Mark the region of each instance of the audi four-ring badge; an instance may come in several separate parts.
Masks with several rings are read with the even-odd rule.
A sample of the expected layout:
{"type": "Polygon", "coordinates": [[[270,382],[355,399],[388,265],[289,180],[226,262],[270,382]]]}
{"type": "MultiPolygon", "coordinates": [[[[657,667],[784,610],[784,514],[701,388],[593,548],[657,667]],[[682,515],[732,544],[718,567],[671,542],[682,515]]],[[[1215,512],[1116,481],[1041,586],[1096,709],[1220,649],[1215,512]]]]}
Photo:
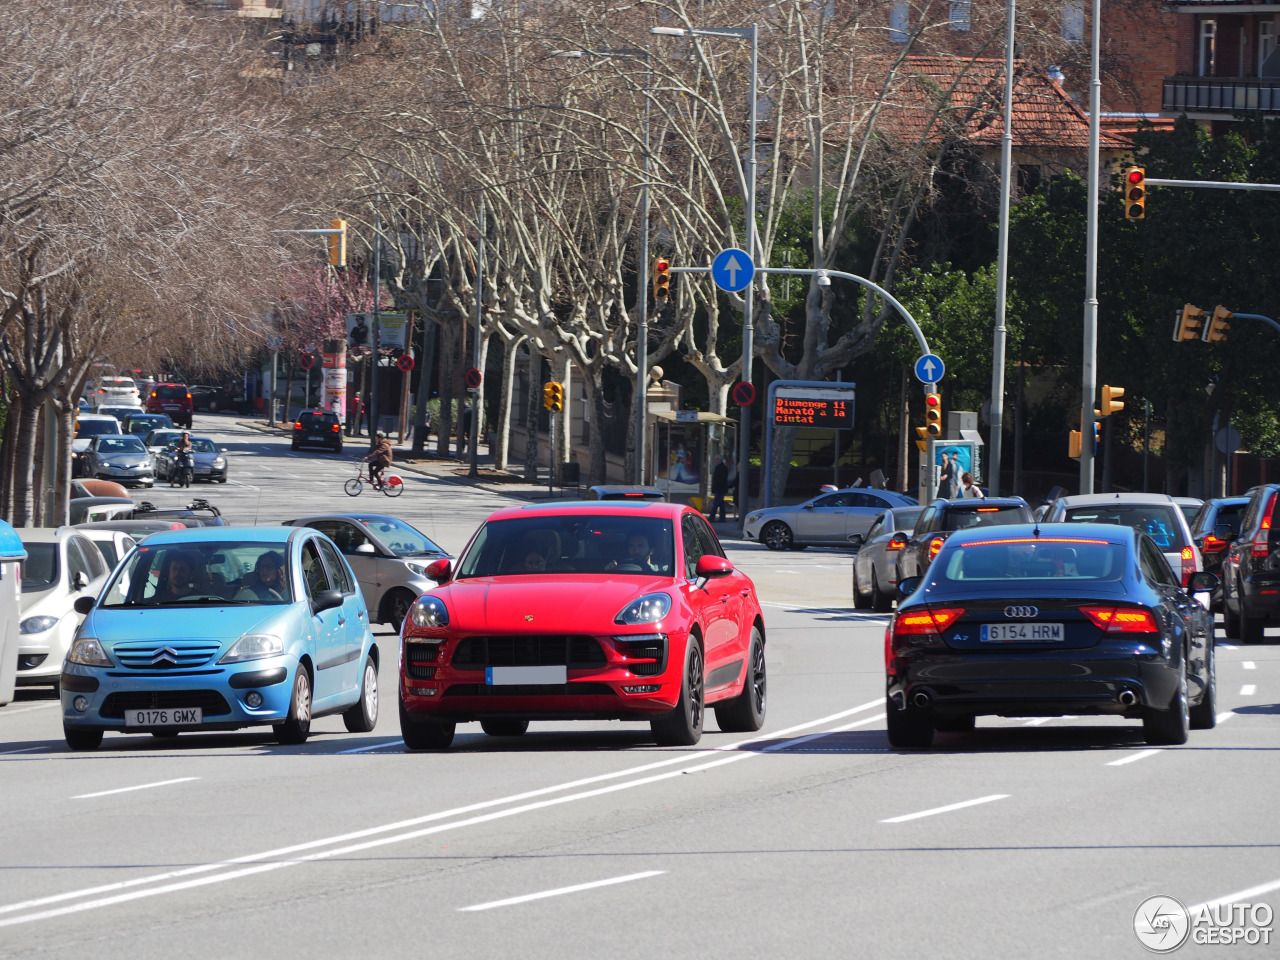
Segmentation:
{"type": "Polygon", "coordinates": [[[894,747],[927,748],[937,732],[971,731],[978,716],[1025,717],[1111,715],[1140,720],[1150,744],[1183,744],[1190,729],[1214,727],[1215,707],[1212,615],[1192,594],[1213,589],[1217,576],[1198,571],[1184,587],[1151,537],[1125,525],[1057,523],[976,527],[951,534],[923,576],[899,582],[900,605],[886,632],[885,653],[888,738],[894,747]]]}

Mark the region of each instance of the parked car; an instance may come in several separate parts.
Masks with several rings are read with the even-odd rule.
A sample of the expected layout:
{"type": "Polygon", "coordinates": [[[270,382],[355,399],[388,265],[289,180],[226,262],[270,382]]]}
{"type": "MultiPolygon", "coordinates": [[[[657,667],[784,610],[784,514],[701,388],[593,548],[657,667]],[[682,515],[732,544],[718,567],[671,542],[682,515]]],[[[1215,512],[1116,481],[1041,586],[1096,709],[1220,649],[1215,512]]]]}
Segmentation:
{"type": "MultiPolygon", "coordinates": [[[[206,480],[224,484],[227,480],[227,461],[222,451],[212,439],[205,437],[191,437],[194,465],[194,476],[196,480],[206,480]]],[[[176,475],[176,467],[177,459],[176,446],[181,436],[170,440],[155,458],[157,478],[172,481],[176,475]]]]}
{"type": "Polygon", "coordinates": [[[334,514],[308,517],[285,521],[286,525],[311,527],[322,532],[334,542],[351,567],[359,583],[367,606],[375,620],[393,626],[398,633],[410,608],[417,597],[435,588],[435,583],[426,577],[426,567],[437,559],[448,557],[448,553],[424,534],[397,517],[375,514],[334,514]]]}
{"type": "Polygon", "coordinates": [[[798,505],[754,510],[749,513],[744,523],[744,535],[749,540],[757,540],[773,550],[799,550],[811,545],[848,546],[848,537],[853,534],[866,534],[875,518],[888,508],[913,505],[914,501],[901,494],[874,488],[848,488],[832,493],[824,493],[798,505]]]}
{"type": "Polygon", "coordinates": [[[884,512],[874,521],[865,537],[861,534],[851,534],[848,541],[859,548],[853,562],[852,587],[854,608],[871,609],[877,612],[888,612],[897,596],[897,555],[903,544],[903,540],[895,538],[894,534],[903,533],[909,536],[925,508],[918,506],[898,507],[884,512]]]}
{"type": "MultiPolygon", "coordinates": [[[[97,524],[82,524],[75,527],[74,530],[93,542],[101,554],[109,570],[113,570],[119,562],[137,542],[135,537],[124,531],[97,524]]],[[[71,530],[71,527],[61,527],[59,531],[71,530]]]]}
{"type": "Polygon", "coordinates": [[[1279,484],[1264,484],[1248,490],[1248,499],[1236,536],[1232,539],[1222,563],[1222,596],[1225,636],[1248,643],[1262,643],[1267,622],[1280,618],[1280,521],[1280,516],[1275,516],[1279,484]]]}
{"type": "Polygon", "coordinates": [[[314,410],[301,412],[294,424],[291,448],[296,452],[304,446],[323,446],[339,453],[343,450],[342,426],[337,415],[331,411],[314,410]]]}
{"type": "Polygon", "coordinates": [[[145,404],[145,411],[149,413],[163,413],[169,415],[174,422],[188,429],[192,427],[193,410],[192,397],[186,385],[177,383],[155,383],[148,395],[145,404]]]}
{"type": "Polygon", "coordinates": [[[61,670],[61,704],[65,740],[73,750],[96,749],[106,731],[171,736],[179,733],[270,725],[280,743],[299,744],[307,740],[313,718],[341,713],[348,731],[370,732],[378,716],[377,672],[382,652],[370,631],[367,611],[353,575],[331,542],[316,531],[284,527],[209,529],[154,534],[122,563],[97,601],[85,596],[77,606],[88,617],[61,670]]]}
{"type": "Polygon", "coordinates": [[[1020,497],[1005,498],[980,498],[938,499],[926,507],[910,533],[900,532],[893,535],[892,540],[898,544],[897,556],[898,582],[923,575],[946,541],[954,532],[975,527],[987,527],[1031,522],[1032,518],[1028,504],[1020,497]]]}
{"type": "Polygon", "coordinates": [[[219,411],[232,408],[234,404],[234,400],[231,394],[225,387],[208,385],[192,385],[189,389],[191,394],[193,406],[195,410],[215,413],[219,411]]]}
{"type": "Polygon", "coordinates": [[[151,430],[144,439],[144,444],[153,457],[158,456],[168,445],[172,441],[181,437],[184,431],[173,427],[151,430]]]}
{"type": "Polygon", "coordinates": [[[491,736],[521,736],[532,719],[611,718],[649,722],[656,741],[666,746],[692,745],[701,738],[705,706],[714,708],[721,731],[756,731],[763,725],[766,703],[765,629],[753,582],[730,563],[708,521],[691,506],[653,502],[588,504],[579,502],[506,508],[492,515],[473,536],[454,567],[449,559],[436,560],[426,570],[442,586],[416,600],[404,625],[399,685],[402,735],[409,749],[448,748],[458,723],[477,720],[491,736]]]}
{"type": "Polygon", "coordinates": [[[138,405],[110,404],[100,404],[94,408],[94,414],[111,416],[121,422],[123,431],[123,421],[130,416],[143,413],[143,408],[138,405]]]}
{"type": "Polygon", "coordinates": [[[72,477],[79,477],[83,475],[82,455],[87,449],[91,440],[99,435],[118,435],[122,433],[120,423],[115,417],[93,414],[79,414],[76,420],[76,430],[72,443],[72,477]]]}
{"type": "Polygon", "coordinates": [[[1189,525],[1181,508],[1172,496],[1152,493],[1113,493],[1061,497],[1053,503],[1046,519],[1051,522],[1111,523],[1131,526],[1150,536],[1165,556],[1172,570],[1184,586],[1190,582],[1191,575],[1203,568],[1200,553],[1194,546],[1189,525]]]}
{"type": "Polygon", "coordinates": [[[171,429],[175,426],[170,418],[164,414],[151,414],[138,412],[125,417],[121,423],[122,431],[127,434],[131,434],[144,439],[154,430],[171,429]]]}
{"type": "Polygon", "coordinates": [[[69,503],[69,521],[73,526],[81,523],[106,520],[118,517],[131,515],[137,505],[128,497],[96,496],[92,497],[72,499],[69,503]]]}
{"type": "Polygon", "coordinates": [[[135,381],[127,377],[103,377],[97,381],[88,399],[94,406],[105,405],[121,405],[132,406],[139,405],[141,401],[140,394],[135,381]]]}
{"type": "Polygon", "coordinates": [[[45,528],[24,528],[18,531],[28,558],[22,563],[17,685],[58,685],[63,659],[83,618],[72,606],[79,597],[93,598],[105,583],[109,569],[98,548],[82,533],[65,527],[57,530],[45,528]]]}
{"type": "MultiPolygon", "coordinates": [[[[1021,524],[957,532],[947,540],[924,576],[900,582],[903,598],[886,636],[886,723],[891,746],[919,748],[930,746],[935,732],[972,730],[976,716],[1035,717],[1070,715],[1107,715],[1140,718],[1150,744],[1184,744],[1190,730],[1214,727],[1216,691],[1212,615],[1181,586],[1151,538],[1128,524],[1082,522],[1065,529],[1021,524]]],[[[1198,572],[1189,586],[1197,590],[1212,589],[1213,575],[1198,572]]]]}
{"type": "Polygon", "coordinates": [[[134,484],[146,487],[152,486],[155,478],[152,458],[139,438],[132,435],[108,435],[94,437],[81,457],[82,461],[81,470],[86,476],[96,479],[111,480],[123,484],[134,484]]]}
{"type": "Polygon", "coordinates": [[[125,487],[115,481],[91,479],[73,480],[71,484],[71,499],[77,499],[95,497],[111,497],[129,499],[129,494],[125,487]]]}
{"type": "Polygon", "coordinates": [[[655,487],[636,485],[594,485],[589,487],[583,499],[590,500],[645,500],[662,501],[667,498],[663,491],[655,487]]]}
{"type": "Polygon", "coordinates": [[[1193,542],[1200,553],[1203,569],[1220,577],[1218,588],[1211,595],[1211,611],[1222,611],[1222,598],[1221,579],[1223,575],[1223,562],[1230,544],[1239,534],[1241,522],[1249,501],[1248,496],[1217,498],[1205,501],[1189,524],[1193,542]]]}

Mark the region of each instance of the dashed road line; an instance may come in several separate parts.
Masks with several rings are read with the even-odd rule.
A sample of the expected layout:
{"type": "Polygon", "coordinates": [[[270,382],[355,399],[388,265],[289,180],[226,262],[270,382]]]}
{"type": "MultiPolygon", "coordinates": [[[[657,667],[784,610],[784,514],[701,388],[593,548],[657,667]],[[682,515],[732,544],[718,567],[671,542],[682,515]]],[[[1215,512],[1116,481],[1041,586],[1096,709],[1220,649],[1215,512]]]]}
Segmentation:
{"type": "Polygon", "coordinates": [[[880,821],[882,823],[900,823],[959,810],[986,803],[1008,798],[1010,795],[990,795],[983,797],[891,818],[880,821]]]}

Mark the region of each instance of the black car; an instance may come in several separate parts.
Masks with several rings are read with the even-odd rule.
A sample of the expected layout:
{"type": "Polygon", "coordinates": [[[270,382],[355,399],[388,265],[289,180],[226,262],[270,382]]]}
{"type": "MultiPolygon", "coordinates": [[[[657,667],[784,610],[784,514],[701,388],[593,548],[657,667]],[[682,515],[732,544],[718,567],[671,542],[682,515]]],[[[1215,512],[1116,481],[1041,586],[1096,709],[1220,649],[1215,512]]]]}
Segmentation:
{"type": "Polygon", "coordinates": [[[323,446],[340,453],[343,448],[343,440],[341,426],[338,416],[332,412],[320,410],[301,412],[294,424],[291,449],[297,451],[304,446],[323,446]]]}
{"type": "Polygon", "coordinates": [[[230,409],[235,406],[235,400],[231,393],[224,387],[208,385],[191,385],[189,390],[195,410],[215,413],[221,410],[230,409]]]}
{"type": "Polygon", "coordinates": [[[895,534],[892,543],[896,544],[897,556],[898,581],[923,575],[947,538],[954,532],[972,527],[1028,523],[1033,520],[1028,504],[1020,497],[1005,498],[981,498],[937,499],[928,505],[909,534],[905,532],[895,534]]]}
{"type": "MultiPolygon", "coordinates": [[[[957,532],[947,540],[926,575],[899,584],[903,597],[886,637],[887,729],[894,747],[928,747],[936,731],[972,730],[976,716],[1033,717],[1072,715],[1111,715],[1141,719],[1149,744],[1178,744],[1187,741],[1188,730],[1214,727],[1216,690],[1212,614],[1179,584],[1152,538],[1122,524],[1020,525],[957,532]]],[[[1192,578],[1189,590],[1210,590],[1217,577],[1199,571],[1192,578]]]]}
{"type": "Polygon", "coordinates": [[[146,520],[172,520],[189,527],[214,526],[228,526],[217,507],[202,499],[194,499],[184,508],[159,508],[147,501],[140,502],[127,519],[146,520]]]}
{"type": "MultiPolygon", "coordinates": [[[[1204,502],[1190,522],[1193,541],[1201,555],[1203,570],[1217,574],[1221,579],[1223,562],[1231,541],[1238,536],[1241,522],[1250,498],[1246,496],[1210,499],[1204,502]]],[[[1211,610],[1218,611],[1222,609],[1221,583],[1213,593],[1211,610]]]]}
{"type": "Polygon", "coordinates": [[[1266,621],[1280,619],[1280,527],[1275,513],[1280,484],[1265,484],[1248,490],[1248,499],[1237,534],[1228,547],[1222,563],[1222,606],[1224,617],[1224,631],[1227,637],[1254,644],[1263,640],[1266,621]]]}

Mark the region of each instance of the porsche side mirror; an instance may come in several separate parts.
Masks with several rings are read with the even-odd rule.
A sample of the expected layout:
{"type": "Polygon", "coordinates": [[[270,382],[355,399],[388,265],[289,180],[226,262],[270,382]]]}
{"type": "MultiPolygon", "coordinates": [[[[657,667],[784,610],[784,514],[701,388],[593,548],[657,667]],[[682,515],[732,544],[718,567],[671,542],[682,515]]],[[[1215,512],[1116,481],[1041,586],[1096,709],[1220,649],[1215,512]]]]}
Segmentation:
{"type": "Polygon", "coordinates": [[[726,576],[734,572],[734,568],[731,562],[725,558],[714,555],[703,555],[697,562],[695,569],[695,575],[698,580],[708,580],[726,576]]]}
{"type": "Polygon", "coordinates": [[[449,559],[446,558],[434,561],[425,568],[425,574],[427,578],[439,584],[446,582],[449,578],[451,574],[451,563],[449,559]]]}

